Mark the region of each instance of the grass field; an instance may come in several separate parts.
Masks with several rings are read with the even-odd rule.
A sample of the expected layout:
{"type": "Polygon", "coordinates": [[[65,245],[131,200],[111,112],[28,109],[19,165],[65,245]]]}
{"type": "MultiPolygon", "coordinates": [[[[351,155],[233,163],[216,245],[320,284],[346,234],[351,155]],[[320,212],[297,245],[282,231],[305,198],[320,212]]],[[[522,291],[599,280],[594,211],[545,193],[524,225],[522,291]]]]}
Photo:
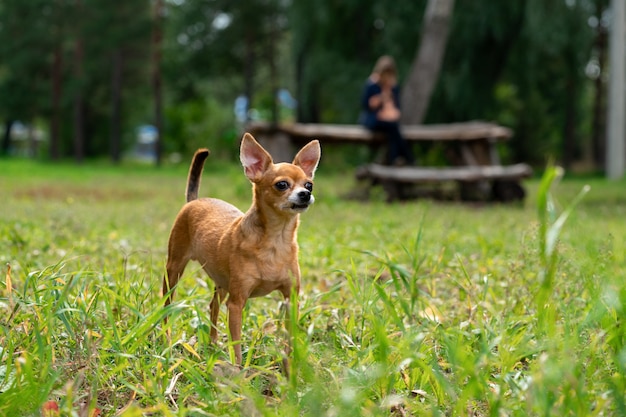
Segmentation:
{"type": "MultiPolygon", "coordinates": [[[[592,179],[566,179],[548,191],[538,178],[528,182],[529,197],[524,205],[469,205],[425,201],[388,205],[377,192],[367,204],[340,198],[354,186],[351,173],[320,166],[316,183],[316,203],[303,217],[299,234],[303,283],[299,299],[300,313],[295,328],[292,376],[285,378],[279,367],[285,339],[279,293],[249,301],[243,316],[244,370],[232,368],[224,307],[219,324],[222,339],[217,346],[209,344],[209,307],[212,285],[195,263],[187,268],[173,305],[164,310],[160,297],[169,228],[184,199],[186,166],[113,168],[105,164],[79,166],[42,164],[0,159],[0,416],[39,416],[43,405],[56,404],[62,416],[357,416],[469,415],[474,416],[626,416],[626,282],[625,277],[626,183],[592,179]],[[586,183],[592,188],[571,212],[567,209],[586,183]]],[[[250,188],[239,167],[209,160],[199,194],[225,198],[244,210],[249,206],[250,188]]]]}

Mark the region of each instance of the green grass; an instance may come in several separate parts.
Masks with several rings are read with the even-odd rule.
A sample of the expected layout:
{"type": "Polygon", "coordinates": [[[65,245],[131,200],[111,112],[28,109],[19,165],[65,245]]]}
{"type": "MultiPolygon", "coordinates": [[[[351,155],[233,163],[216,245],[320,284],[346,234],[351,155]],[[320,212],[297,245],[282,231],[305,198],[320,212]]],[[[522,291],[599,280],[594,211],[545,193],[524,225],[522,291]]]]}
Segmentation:
{"type": "MultiPolygon", "coordinates": [[[[529,196],[524,206],[470,205],[424,201],[387,205],[378,191],[368,204],[340,198],[354,185],[350,173],[319,167],[314,208],[303,215],[299,235],[303,282],[294,334],[293,374],[287,379],[279,367],[284,340],[283,320],[278,293],[250,300],[244,313],[243,341],[245,369],[229,367],[230,351],[225,331],[226,311],[220,317],[221,340],[217,346],[209,344],[209,306],[212,285],[196,263],[187,268],[173,305],[164,310],[160,297],[169,228],[183,202],[186,166],[112,168],[104,164],[76,167],[0,159],[0,416],[37,416],[46,400],[58,403],[61,415],[88,416],[97,408],[103,415],[226,416],[397,416],[446,415],[506,416],[545,415],[563,416],[626,415],[626,293],[624,249],[626,206],[625,183],[593,179],[567,179],[557,185],[550,179],[528,181],[529,196]],[[586,183],[592,188],[572,210],[569,206],[586,183]],[[557,220],[562,213],[568,216],[564,224],[557,220]]],[[[249,186],[239,167],[208,162],[200,194],[224,198],[245,210],[249,204],[249,186]]]]}

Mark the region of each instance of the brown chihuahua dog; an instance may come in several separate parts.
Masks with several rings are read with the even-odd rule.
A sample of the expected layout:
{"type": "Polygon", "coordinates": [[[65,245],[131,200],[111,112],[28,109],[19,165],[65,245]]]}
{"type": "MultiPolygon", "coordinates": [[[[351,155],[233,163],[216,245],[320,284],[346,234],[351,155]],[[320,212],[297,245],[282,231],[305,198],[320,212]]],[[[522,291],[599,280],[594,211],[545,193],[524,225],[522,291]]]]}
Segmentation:
{"type": "Polygon", "coordinates": [[[187,203],[178,214],[171,232],[168,245],[167,276],[163,283],[163,293],[166,297],[165,306],[172,301],[175,288],[189,260],[197,260],[215,284],[214,296],[210,304],[211,340],[215,343],[217,339],[217,323],[220,305],[227,294],[228,320],[230,335],[234,345],[236,363],[240,366],[242,361],[241,344],[242,311],[248,298],[262,296],[278,289],[288,301],[293,285],[297,294],[300,286],[300,271],[298,261],[297,229],[299,224],[299,214],[307,210],[313,202],[313,178],[321,156],[321,149],[318,140],[311,141],[298,152],[292,163],[274,164],[270,154],[247,132],[241,141],[240,158],[245,174],[253,186],[253,199],[251,207],[245,214],[229,203],[213,198],[198,199],[198,189],[205,160],[210,152],[206,149],[200,149],[195,153],[190,167],[187,186],[187,203]]]}

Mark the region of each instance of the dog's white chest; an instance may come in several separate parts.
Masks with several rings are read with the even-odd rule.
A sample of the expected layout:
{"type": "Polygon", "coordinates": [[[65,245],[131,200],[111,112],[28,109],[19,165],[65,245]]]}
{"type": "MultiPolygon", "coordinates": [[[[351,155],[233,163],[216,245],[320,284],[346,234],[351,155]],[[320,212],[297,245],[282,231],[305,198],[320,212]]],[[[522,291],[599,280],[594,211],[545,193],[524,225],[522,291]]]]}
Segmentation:
{"type": "Polygon", "coordinates": [[[239,278],[249,282],[252,289],[250,297],[256,297],[265,295],[275,290],[280,289],[289,288],[299,274],[297,266],[297,260],[294,262],[292,257],[276,256],[276,253],[272,251],[264,251],[258,255],[254,260],[250,259],[242,265],[242,270],[230,271],[235,274],[241,274],[239,278]]]}

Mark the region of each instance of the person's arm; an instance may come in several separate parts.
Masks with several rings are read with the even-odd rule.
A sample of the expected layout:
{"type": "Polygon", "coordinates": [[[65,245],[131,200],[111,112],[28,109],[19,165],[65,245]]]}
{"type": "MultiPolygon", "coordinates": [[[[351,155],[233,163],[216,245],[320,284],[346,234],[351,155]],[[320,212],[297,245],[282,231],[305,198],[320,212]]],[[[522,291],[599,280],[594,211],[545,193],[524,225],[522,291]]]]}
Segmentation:
{"type": "Polygon", "coordinates": [[[367,85],[365,90],[363,103],[365,109],[371,112],[375,112],[379,110],[382,106],[383,102],[380,87],[376,84],[371,83],[367,85]]]}
{"type": "Polygon", "coordinates": [[[372,94],[369,98],[368,104],[371,111],[376,111],[380,109],[382,107],[384,100],[382,92],[381,93],[373,95],[372,94]]]}

